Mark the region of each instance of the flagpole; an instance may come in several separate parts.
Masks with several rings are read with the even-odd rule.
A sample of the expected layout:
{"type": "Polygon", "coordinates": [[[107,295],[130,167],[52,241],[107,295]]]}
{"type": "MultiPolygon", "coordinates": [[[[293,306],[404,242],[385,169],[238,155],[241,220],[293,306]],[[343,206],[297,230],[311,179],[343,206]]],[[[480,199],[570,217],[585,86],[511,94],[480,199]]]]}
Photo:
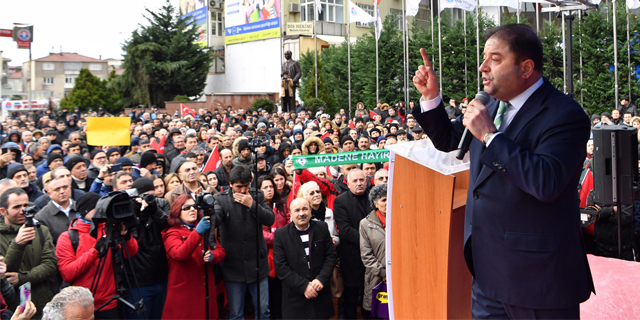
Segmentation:
{"type": "Polygon", "coordinates": [[[628,62],[628,66],[629,70],[628,75],[628,92],[629,102],[632,101],[632,87],[631,83],[632,79],[631,58],[630,51],[630,26],[629,15],[630,15],[628,6],[626,6],[627,31],[627,42],[628,62]]]}
{"type": "Polygon", "coordinates": [[[440,82],[439,80],[440,91],[441,96],[443,92],[442,87],[443,80],[442,75],[442,60],[441,35],[441,16],[440,12],[441,12],[440,8],[438,8],[438,30],[439,38],[438,36],[439,48],[439,76],[440,82]]]}
{"type": "Polygon", "coordinates": [[[348,20],[347,35],[348,60],[348,98],[349,116],[350,120],[352,115],[351,112],[351,73],[350,52],[350,25],[351,23],[350,18],[351,14],[351,10],[349,10],[348,20]]]}
{"type": "MultiPolygon", "coordinates": [[[[615,96],[614,109],[617,104],[619,100],[619,95],[618,72],[618,50],[616,45],[614,45],[614,68],[615,90],[615,96]]],[[[617,16],[616,11],[617,6],[616,4],[616,0],[612,0],[613,25],[613,44],[617,44],[617,16]]]]}
{"type": "MultiPolygon", "coordinates": [[[[567,72],[566,63],[567,65],[566,56],[566,44],[567,38],[566,40],[565,20],[564,15],[561,11],[562,19],[561,23],[562,29],[562,37],[563,65],[563,91],[566,95],[567,91],[567,72]]],[[[614,42],[615,44],[615,39],[614,42]]]]}
{"type": "Polygon", "coordinates": [[[379,99],[379,70],[378,61],[379,63],[378,56],[378,33],[381,31],[378,31],[378,11],[377,4],[376,0],[374,0],[374,13],[376,21],[375,23],[375,27],[376,35],[375,33],[376,43],[376,104],[378,103],[379,99]]]}
{"type": "MultiPolygon", "coordinates": [[[[318,79],[317,58],[317,24],[318,8],[315,8],[314,21],[314,37],[315,47],[314,54],[315,74],[315,97],[317,100],[318,96],[318,79]]],[[[313,5],[317,7],[317,2],[313,5]]]]}
{"type": "Polygon", "coordinates": [[[410,71],[409,62],[410,62],[409,55],[409,37],[408,22],[408,18],[405,12],[405,17],[406,39],[406,83],[407,101],[405,101],[405,115],[407,114],[406,110],[409,106],[410,100],[410,80],[409,69],[410,71]]]}
{"type": "Polygon", "coordinates": [[[480,75],[479,70],[481,62],[480,61],[480,40],[479,33],[480,23],[479,25],[480,16],[479,9],[480,11],[479,0],[477,0],[476,11],[476,35],[477,67],[476,71],[477,83],[477,92],[481,91],[480,88],[480,75]]]}
{"type": "MultiPolygon", "coordinates": [[[[406,52],[406,43],[404,22],[405,20],[405,0],[401,0],[402,4],[402,21],[403,50],[403,82],[404,100],[406,105],[407,101],[407,70],[406,65],[407,67],[406,52]]],[[[399,109],[398,112],[399,114],[399,109]]]]}
{"type": "Polygon", "coordinates": [[[536,16],[536,32],[539,36],[539,11],[541,4],[537,3],[534,3],[534,5],[536,16]]]}
{"type": "Polygon", "coordinates": [[[517,16],[517,22],[519,25],[520,21],[520,7],[521,5],[520,0],[518,0],[517,3],[517,8],[516,12],[517,16]]]}
{"type": "Polygon", "coordinates": [[[431,0],[431,21],[431,26],[432,44],[432,53],[434,49],[434,41],[435,43],[434,36],[434,13],[433,15],[434,1],[436,0],[431,0]]]}
{"type": "MultiPolygon", "coordinates": [[[[580,50],[579,63],[580,61],[580,82],[583,84],[583,56],[582,50],[580,50]]],[[[582,38],[583,32],[582,34],[583,18],[583,11],[580,11],[580,16],[579,14],[580,22],[580,35],[579,42],[581,46],[582,44],[582,38]]],[[[580,93],[581,105],[584,106],[584,99],[583,90],[580,90],[580,93]]]]}
{"type": "Polygon", "coordinates": [[[465,77],[465,97],[468,97],[468,88],[467,90],[468,84],[468,78],[467,57],[467,36],[466,29],[467,31],[466,22],[466,10],[463,10],[463,22],[464,38],[464,42],[465,52],[464,50],[465,58],[465,73],[464,71],[465,77]]]}

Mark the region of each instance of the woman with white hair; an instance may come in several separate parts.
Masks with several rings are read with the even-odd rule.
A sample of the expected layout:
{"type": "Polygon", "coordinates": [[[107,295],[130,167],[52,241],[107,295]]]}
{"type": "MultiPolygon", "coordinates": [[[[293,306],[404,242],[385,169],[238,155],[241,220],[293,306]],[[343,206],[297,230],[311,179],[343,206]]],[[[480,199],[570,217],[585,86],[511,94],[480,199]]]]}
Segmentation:
{"type": "Polygon", "coordinates": [[[363,303],[362,307],[364,312],[370,312],[372,303],[372,289],[382,281],[386,281],[386,274],[385,259],[386,251],[385,247],[386,229],[387,184],[380,184],[373,187],[369,193],[369,199],[376,209],[371,211],[368,216],[361,220],[359,227],[360,233],[360,244],[361,258],[365,267],[365,271],[363,303]]]}
{"type": "Polygon", "coordinates": [[[331,235],[333,240],[334,246],[338,247],[340,240],[336,227],[332,210],[325,206],[319,185],[314,181],[310,181],[303,184],[298,191],[298,198],[303,198],[307,200],[311,206],[312,212],[311,218],[327,223],[331,235]]]}

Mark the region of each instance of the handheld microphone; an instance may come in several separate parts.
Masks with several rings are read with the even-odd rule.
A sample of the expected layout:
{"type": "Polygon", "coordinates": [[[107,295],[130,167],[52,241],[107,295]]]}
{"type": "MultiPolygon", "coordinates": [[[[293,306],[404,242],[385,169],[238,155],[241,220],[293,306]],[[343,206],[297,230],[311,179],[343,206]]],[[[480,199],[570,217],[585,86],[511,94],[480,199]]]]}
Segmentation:
{"type": "MultiPolygon", "coordinates": [[[[469,148],[471,141],[473,137],[473,134],[469,132],[469,128],[465,127],[463,134],[458,146],[458,153],[456,157],[458,160],[462,160],[467,152],[469,148]]],[[[474,98],[486,106],[490,102],[490,98],[489,94],[483,91],[479,91],[474,98]]]]}

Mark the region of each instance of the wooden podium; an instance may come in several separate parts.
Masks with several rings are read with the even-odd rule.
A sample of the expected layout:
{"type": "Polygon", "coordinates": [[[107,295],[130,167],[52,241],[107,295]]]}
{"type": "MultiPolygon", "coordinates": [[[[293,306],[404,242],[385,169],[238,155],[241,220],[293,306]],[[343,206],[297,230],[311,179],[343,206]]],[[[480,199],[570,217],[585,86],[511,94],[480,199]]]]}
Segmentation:
{"type": "Polygon", "coordinates": [[[391,319],[471,319],[471,276],[463,257],[464,225],[464,215],[469,179],[468,170],[450,175],[442,174],[397,154],[392,153],[390,179],[390,202],[387,217],[387,277],[391,319]]]}

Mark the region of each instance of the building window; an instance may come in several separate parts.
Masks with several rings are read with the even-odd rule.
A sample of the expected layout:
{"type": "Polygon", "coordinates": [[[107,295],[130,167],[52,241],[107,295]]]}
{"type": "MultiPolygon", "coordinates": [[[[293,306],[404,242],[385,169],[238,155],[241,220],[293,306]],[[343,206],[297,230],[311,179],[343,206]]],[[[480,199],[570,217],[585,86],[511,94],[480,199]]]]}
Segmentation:
{"type": "MultiPolygon", "coordinates": [[[[356,5],[358,6],[366,12],[371,16],[374,17],[376,16],[374,12],[375,8],[374,5],[370,5],[358,3],[356,5]]],[[[364,24],[365,23],[356,22],[356,26],[363,27],[367,27],[372,28],[374,27],[373,23],[375,23],[375,22],[364,24]]]]}
{"type": "Polygon", "coordinates": [[[55,70],[55,64],[53,63],[43,63],[42,67],[44,71],[51,71],[55,70]]]}
{"type": "Polygon", "coordinates": [[[221,73],[225,73],[225,54],[224,50],[216,50],[218,51],[212,53],[213,58],[213,62],[210,67],[209,72],[211,74],[221,73]]]}
{"type": "MultiPolygon", "coordinates": [[[[322,8],[322,12],[318,15],[318,21],[332,22],[337,23],[344,23],[344,0],[320,0],[322,8]]],[[[316,12],[314,7],[315,3],[315,0],[301,0],[301,21],[314,21],[314,16],[316,12]]]]}
{"type": "Polygon", "coordinates": [[[417,21],[418,25],[422,26],[425,30],[430,28],[430,17],[431,11],[428,9],[424,8],[420,8],[415,18],[417,21]]]}
{"type": "Polygon", "coordinates": [[[53,85],[54,83],[53,77],[45,77],[44,80],[44,85],[53,85]]]}
{"type": "Polygon", "coordinates": [[[211,21],[212,19],[211,28],[211,35],[216,36],[220,36],[220,37],[224,35],[224,30],[225,30],[223,14],[222,12],[211,12],[211,21]]]}
{"type": "Polygon", "coordinates": [[[80,62],[65,62],[64,65],[64,70],[80,70],[82,67],[82,63],[80,62]]]}
{"type": "Polygon", "coordinates": [[[390,9],[389,15],[395,15],[396,17],[397,22],[396,23],[396,28],[399,30],[403,30],[404,20],[404,15],[402,10],[394,9],[390,9]]]}
{"type": "Polygon", "coordinates": [[[92,71],[101,71],[102,69],[102,64],[90,64],[89,66],[89,70],[92,71]]]}
{"type": "Polygon", "coordinates": [[[75,82],[75,77],[68,75],[66,75],[65,78],[65,84],[74,84],[75,82]]]}

